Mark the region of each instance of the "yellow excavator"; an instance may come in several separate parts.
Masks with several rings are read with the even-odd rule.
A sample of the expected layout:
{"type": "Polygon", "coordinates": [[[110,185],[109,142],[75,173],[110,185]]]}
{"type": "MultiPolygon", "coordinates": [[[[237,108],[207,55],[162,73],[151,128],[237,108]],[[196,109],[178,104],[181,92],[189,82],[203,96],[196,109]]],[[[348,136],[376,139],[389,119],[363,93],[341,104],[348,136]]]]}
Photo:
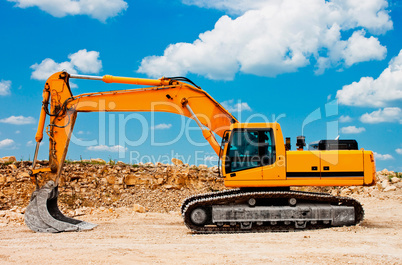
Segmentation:
{"type": "Polygon", "coordinates": [[[43,91],[43,100],[36,137],[36,146],[31,175],[36,187],[25,213],[25,222],[30,229],[37,232],[56,232],[89,230],[97,225],[65,216],[59,209],[57,203],[59,182],[76,118],[79,112],[119,112],[150,111],[175,113],[195,120],[201,129],[204,136],[219,157],[220,177],[224,178],[224,183],[228,190],[192,196],[184,200],[181,210],[185,225],[193,232],[202,233],[285,231],[349,225],[355,225],[363,219],[364,211],[360,203],[352,198],[333,196],[329,194],[291,190],[290,187],[305,186],[369,186],[375,184],[375,165],[373,152],[359,149],[356,140],[323,140],[311,145],[314,150],[304,150],[305,142],[304,136],[297,137],[297,150],[291,150],[290,137],[284,141],[280,125],[276,123],[241,123],[206,92],[185,77],[176,77],[156,79],[121,77],[106,75],[102,77],[71,74],[59,71],[48,78],[43,91]],[[141,88],[82,94],[75,97],[71,92],[69,80],[74,78],[79,79],[98,80],[107,83],[119,83],[146,86],[141,88]],[[50,116],[50,122],[45,131],[49,137],[49,168],[37,168],[37,156],[45,125],[46,116],[50,116]],[[50,175],[52,179],[39,188],[38,178],[41,174],[50,175]],[[220,145],[216,139],[214,133],[223,139],[220,145]]]}

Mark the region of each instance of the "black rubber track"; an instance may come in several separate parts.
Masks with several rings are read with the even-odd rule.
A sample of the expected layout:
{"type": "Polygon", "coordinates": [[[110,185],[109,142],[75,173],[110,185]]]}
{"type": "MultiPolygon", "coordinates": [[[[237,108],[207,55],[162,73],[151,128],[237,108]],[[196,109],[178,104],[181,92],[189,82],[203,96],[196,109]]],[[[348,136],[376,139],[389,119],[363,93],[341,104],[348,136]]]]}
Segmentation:
{"type": "Polygon", "coordinates": [[[213,205],[222,205],[235,204],[238,200],[246,201],[250,198],[261,199],[276,199],[280,200],[292,198],[302,201],[309,201],[317,203],[328,203],[332,205],[336,205],[353,206],[355,210],[355,223],[351,225],[355,225],[362,221],[364,216],[364,211],[362,206],[359,202],[352,198],[344,197],[339,197],[324,193],[319,193],[296,191],[243,191],[238,189],[209,193],[193,196],[186,199],[181,207],[185,225],[192,231],[196,233],[229,233],[272,232],[282,232],[327,228],[332,226],[319,223],[315,224],[308,223],[305,229],[295,229],[293,224],[285,225],[278,219],[278,225],[271,225],[264,222],[264,224],[259,226],[253,225],[251,229],[241,229],[240,225],[232,226],[222,226],[220,227],[212,225],[197,226],[191,222],[190,217],[192,210],[198,207],[209,207],[213,205]]]}

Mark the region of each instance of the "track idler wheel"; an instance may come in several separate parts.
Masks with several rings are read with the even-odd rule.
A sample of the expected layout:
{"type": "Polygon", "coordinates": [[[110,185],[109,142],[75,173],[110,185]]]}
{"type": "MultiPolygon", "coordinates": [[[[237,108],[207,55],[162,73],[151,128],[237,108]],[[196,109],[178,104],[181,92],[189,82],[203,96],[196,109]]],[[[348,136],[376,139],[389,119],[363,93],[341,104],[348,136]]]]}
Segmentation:
{"type": "Polygon", "coordinates": [[[206,209],[202,207],[198,207],[191,212],[190,218],[193,224],[197,225],[198,226],[202,226],[208,222],[209,217],[208,213],[206,209]]]}
{"type": "Polygon", "coordinates": [[[31,197],[30,202],[25,211],[25,223],[30,229],[36,232],[54,233],[61,232],[77,231],[90,230],[97,226],[97,225],[65,216],[59,209],[57,204],[58,194],[58,188],[53,181],[49,181],[41,188],[34,191],[31,197]]]}

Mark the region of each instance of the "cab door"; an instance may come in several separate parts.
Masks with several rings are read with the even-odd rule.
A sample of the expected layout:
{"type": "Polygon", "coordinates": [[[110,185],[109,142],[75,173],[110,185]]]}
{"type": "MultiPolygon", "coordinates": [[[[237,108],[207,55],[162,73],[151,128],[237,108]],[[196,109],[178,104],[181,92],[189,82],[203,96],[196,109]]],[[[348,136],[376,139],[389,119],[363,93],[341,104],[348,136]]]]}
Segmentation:
{"type": "Polygon", "coordinates": [[[239,128],[232,131],[229,142],[227,145],[224,168],[226,179],[230,181],[234,181],[261,180],[262,178],[261,158],[259,154],[259,131],[256,129],[249,129],[239,128]]]}
{"type": "Polygon", "coordinates": [[[269,128],[262,129],[263,135],[261,139],[261,148],[260,152],[262,156],[262,165],[263,179],[264,181],[285,180],[286,178],[286,171],[285,150],[282,133],[280,125],[276,123],[266,124],[271,127],[269,128]]]}

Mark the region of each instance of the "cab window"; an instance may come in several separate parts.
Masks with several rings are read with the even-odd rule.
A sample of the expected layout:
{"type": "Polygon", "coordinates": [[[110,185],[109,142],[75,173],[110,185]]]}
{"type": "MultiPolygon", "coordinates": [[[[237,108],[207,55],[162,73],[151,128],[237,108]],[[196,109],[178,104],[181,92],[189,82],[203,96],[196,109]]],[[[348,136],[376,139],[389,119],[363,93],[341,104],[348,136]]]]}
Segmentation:
{"type": "Polygon", "coordinates": [[[275,162],[275,148],[272,129],[257,130],[255,129],[243,129],[239,130],[233,130],[230,141],[228,145],[227,158],[225,166],[226,172],[227,173],[248,169],[271,164],[275,162]]]}

